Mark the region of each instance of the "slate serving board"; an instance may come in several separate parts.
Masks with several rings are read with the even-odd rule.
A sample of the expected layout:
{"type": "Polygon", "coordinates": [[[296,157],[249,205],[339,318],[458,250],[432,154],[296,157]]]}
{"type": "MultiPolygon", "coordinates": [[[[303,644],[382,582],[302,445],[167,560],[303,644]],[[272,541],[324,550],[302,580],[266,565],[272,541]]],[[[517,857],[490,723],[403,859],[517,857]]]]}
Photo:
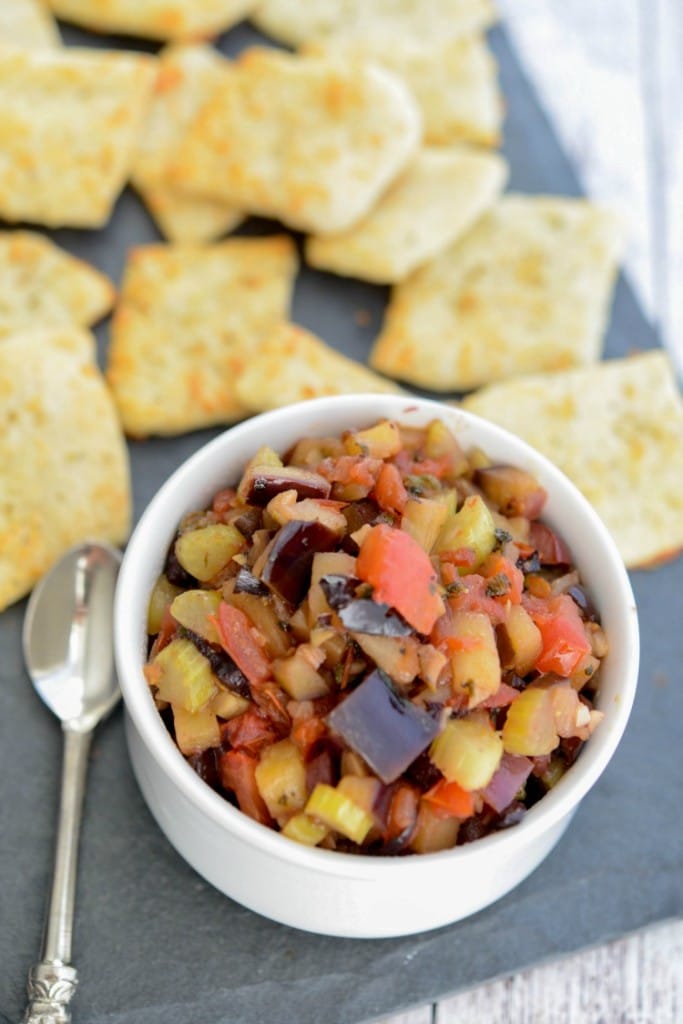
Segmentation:
{"type": "MultiPolygon", "coordinates": [[[[75,1024],[319,1024],[355,1024],[435,999],[458,989],[683,913],[683,834],[680,824],[680,780],[683,774],[683,690],[678,681],[683,645],[678,599],[683,592],[683,558],[656,571],[632,573],[642,629],[642,670],[633,716],[614,761],[579,810],[567,834],[544,864],[514,892],[475,917],[438,931],[396,940],[341,940],[305,934],[267,921],[221,896],[185,865],[158,830],[139,794],[127,760],[120,709],[96,737],[85,810],[73,954],[81,983],[73,1007],[75,1024]]],[[[20,640],[24,601],[0,615],[0,1020],[17,1021],[23,1008],[26,971],[38,954],[46,888],[51,865],[60,758],[60,730],[33,693],[23,667],[20,640]]],[[[504,150],[511,164],[511,189],[578,195],[579,185],[500,27],[491,33],[508,105],[504,150]]],[[[386,300],[385,290],[305,270],[297,283],[293,317],[351,355],[365,360],[386,300]]],[[[137,199],[126,192],[106,230],[99,232],[56,231],[56,240],[119,279],[127,246],[159,237],[137,199]]],[[[136,518],[168,473],[216,432],[205,431],[177,439],[131,444],[136,518]]],[[[606,350],[607,358],[658,344],[626,284],[619,280],[606,350]]],[[[231,54],[260,37],[243,25],[220,40],[221,48],[231,54]]],[[[129,40],[104,40],[73,30],[63,30],[68,43],[132,47],[129,40]]],[[[253,222],[245,230],[251,234],[272,231],[275,226],[253,222]]],[[[103,354],[108,330],[98,331],[103,354]]],[[[467,885],[467,878],[453,878],[453,885],[467,885]]]]}

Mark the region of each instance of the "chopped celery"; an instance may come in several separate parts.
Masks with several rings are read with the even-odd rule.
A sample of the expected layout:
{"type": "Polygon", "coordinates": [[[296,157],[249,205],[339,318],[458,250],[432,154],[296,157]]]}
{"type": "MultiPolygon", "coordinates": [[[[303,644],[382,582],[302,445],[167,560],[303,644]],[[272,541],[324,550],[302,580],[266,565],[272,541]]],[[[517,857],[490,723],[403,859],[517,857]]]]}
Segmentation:
{"type": "Polygon", "coordinates": [[[208,706],[213,713],[224,720],[229,720],[245,712],[249,706],[249,700],[230,690],[221,688],[212,698],[208,706]]]}
{"type": "Polygon", "coordinates": [[[321,842],[330,831],[327,826],[315,820],[305,813],[301,812],[292,816],[283,827],[282,832],[287,837],[305,845],[314,846],[321,842]]]}
{"type": "Polygon", "coordinates": [[[433,742],[430,749],[431,760],[438,767],[449,782],[456,782],[465,789],[472,790],[483,788],[489,783],[499,764],[503,753],[503,743],[499,734],[492,728],[488,715],[485,711],[476,711],[462,718],[452,719],[447,723],[445,728],[433,742]]]}
{"type": "Polygon", "coordinates": [[[203,709],[218,689],[209,662],[189,640],[176,638],[159,652],[154,659],[154,664],[161,666],[162,671],[157,693],[159,699],[167,701],[175,706],[180,706],[193,713],[203,709]]]}
{"type": "Polygon", "coordinates": [[[478,495],[467,497],[459,511],[447,519],[437,539],[434,550],[437,554],[447,551],[454,551],[465,548],[471,548],[475,554],[475,562],[472,568],[477,568],[494,548],[496,544],[495,524],[491,513],[483,499],[478,495]]]}
{"type": "Polygon", "coordinates": [[[356,843],[362,843],[373,823],[372,817],[349,797],[339,790],[324,783],[318,783],[309,798],[305,808],[306,813],[317,819],[323,824],[345,836],[356,843]]]}
{"type": "Polygon", "coordinates": [[[215,626],[210,617],[216,616],[222,596],[221,591],[201,590],[194,590],[183,591],[174,600],[171,606],[171,613],[173,617],[180,625],[204,638],[211,643],[219,643],[220,639],[215,626]]]}
{"type": "Polygon", "coordinates": [[[182,567],[195,578],[203,582],[210,580],[245,546],[245,537],[231,524],[215,523],[182,534],[175,543],[175,553],[182,567]]]}

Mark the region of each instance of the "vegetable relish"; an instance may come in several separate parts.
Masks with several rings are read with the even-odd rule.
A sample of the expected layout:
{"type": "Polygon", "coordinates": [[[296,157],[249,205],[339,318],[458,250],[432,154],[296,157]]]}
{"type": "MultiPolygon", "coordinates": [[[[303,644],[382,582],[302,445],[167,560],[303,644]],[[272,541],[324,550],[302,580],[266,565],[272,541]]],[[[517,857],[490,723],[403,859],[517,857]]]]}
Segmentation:
{"type": "Polygon", "coordinates": [[[603,716],[592,707],[607,640],[562,538],[541,519],[547,494],[528,471],[491,462],[480,449],[466,452],[440,419],[420,429],[385,420],[338,437],[301,439],[284,458],[266,446],[254,454],[237,485],[219,490],[208,508],[187,515],[180,524],[149,602],[149,653],[144,673],[166,724],[186,760],[206,782],[249,816],[300,843],[366,854],[425,853],[453,847],[516,823],[562,776],[603,716]]]}

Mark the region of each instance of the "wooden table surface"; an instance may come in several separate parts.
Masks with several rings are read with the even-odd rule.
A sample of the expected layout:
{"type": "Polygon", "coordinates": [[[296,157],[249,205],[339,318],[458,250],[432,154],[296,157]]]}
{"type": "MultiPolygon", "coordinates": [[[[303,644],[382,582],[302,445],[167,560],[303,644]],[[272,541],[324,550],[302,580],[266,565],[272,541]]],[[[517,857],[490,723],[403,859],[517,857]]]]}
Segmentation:
{"type": "MultiPolygon", "coordinates": [[[[559,0],[498,0],[508,31],[563,144],[590,195],[611,202],[626,212],[630,230],[625,268],[646,312],[658,325],[679,377],[683,381],[683,60],[683,3],[679,0],[559,0]]],[[[381,1024],[683,1024],[683,920],[663,922],[613,942],[485,984],[430,1005],[383,1019],[381,1024]]]]}

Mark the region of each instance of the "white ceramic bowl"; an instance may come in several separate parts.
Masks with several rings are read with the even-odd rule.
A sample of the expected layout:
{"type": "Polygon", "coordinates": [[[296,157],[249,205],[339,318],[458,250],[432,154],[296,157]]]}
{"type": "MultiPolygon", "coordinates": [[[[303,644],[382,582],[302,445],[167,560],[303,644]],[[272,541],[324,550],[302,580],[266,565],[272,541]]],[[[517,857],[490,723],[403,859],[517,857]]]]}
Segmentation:
{"type": "Polygon", "coordinates": [[[119,577],[115,615],[116,660],[127,714],[127,737],[134,770],[143,794],[160,827],[185,860],[220,891],[268,918],[312,932],[349,937],[401,936],[448,924],[482,909],[512,889],[538,865],[558,841],[583,795],[593,786],[608,763],[626,727],[637,683],[639,644],[636,607],[626,571],[608,533],[586,500],[555,467],[519,439],[470,414],[425,399],[373,395],[319,399],[259,416],[230,429],[200,450],[173,474],[150,503],[128,545],[119,577]],[[304,847],[249,819],[206,785],[183,760],[156,710],[142,672],[146,646],[145,626],[148,598],[179,520],[188,511],[206,506],[218,489],[238,479],[247,460],[264,443],[284,451],[301,437],[339,434],[344,429],[367,426],[383,416],[419,426],[436,417],[444,419],[465,447],[480,446],[492,459],[531,470],[550,494],[543,518],[562,533],[596,605],[611,645],[602,669],[599,705],[606,716],[573,767],[518,825],[453,850],[394,858],[366,857],[304,847]]]}

